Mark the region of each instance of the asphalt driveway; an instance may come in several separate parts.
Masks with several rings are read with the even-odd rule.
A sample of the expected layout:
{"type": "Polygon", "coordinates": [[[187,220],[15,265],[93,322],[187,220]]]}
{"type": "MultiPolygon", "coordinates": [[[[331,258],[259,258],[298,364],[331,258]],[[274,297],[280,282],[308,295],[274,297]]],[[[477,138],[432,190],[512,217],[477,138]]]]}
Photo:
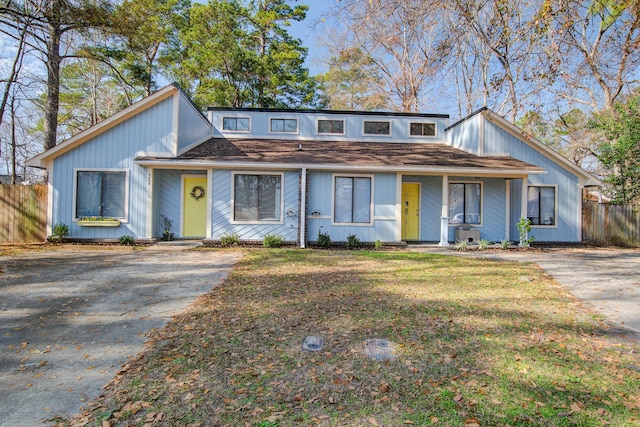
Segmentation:
{"type": "Polygon", "coordinates": [[[81,406],[99,396],[103,386],[110,381],[127,361],[141,351],[150,330],[164,326],[169,320],[223,280],[240,255],[232,252],[219,252],[145,249],[136,251],[116,249],[98,250],[79,248],[36,252],[0,258],[0,427],[51,425],[48,421],[60,415],[69,416],[79,412],[81,406]]]}
{"type": "Polygon", "coordinates": [[[613,327],[623,333],[628,332],[640,339],[640,249],[608,248],[575,248],[520,251],[516,250],[502,251],[462,251],[430,246],[413,246],[413,250],[451,255],[536,263],[582,302],[584,306],[603,318],[613,327]]]}

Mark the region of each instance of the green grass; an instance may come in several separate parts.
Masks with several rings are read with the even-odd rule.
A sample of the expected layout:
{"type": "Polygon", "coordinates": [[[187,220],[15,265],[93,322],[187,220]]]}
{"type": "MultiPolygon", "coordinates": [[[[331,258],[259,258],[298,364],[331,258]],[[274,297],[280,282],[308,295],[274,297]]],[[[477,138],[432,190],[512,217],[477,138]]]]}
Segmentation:
{"type": "Polygon", "coordinates": [[[197,304],[154,337],[148,348],[111,386],[86,414],[90,425],[100,426],[106,413],[112,425],[192,425],[284,427],[302,425],[345,426],[379,425],[384,426],[422,425],[427,426],[626,426],[639,424],[640,392],[638,342],[608,335],[602,324],[577,308],[576,301],[541,270],[531,265],[403,252],[274,249],[250,251],[222,285],[198,300],[197,304]],[[397,360],[385,362],[369,360],[361,353],[364,339],[383,338],[395,343],[397,360]],[[321,353],[304,353],[300,346],[307,335],[322,335],[326,346],[321,353]]]}

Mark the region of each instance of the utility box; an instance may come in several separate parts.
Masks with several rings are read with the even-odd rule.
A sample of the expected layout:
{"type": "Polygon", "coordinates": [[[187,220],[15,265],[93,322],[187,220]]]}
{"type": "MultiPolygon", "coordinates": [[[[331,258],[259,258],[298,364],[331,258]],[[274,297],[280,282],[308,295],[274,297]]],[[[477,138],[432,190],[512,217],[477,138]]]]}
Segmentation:
{"type": "Polygon", "coordinates": [[[475,229],[455,229],[455,242],[461,241],[472,242],[476,242],[480,240],[480,231],[475,229]]]}

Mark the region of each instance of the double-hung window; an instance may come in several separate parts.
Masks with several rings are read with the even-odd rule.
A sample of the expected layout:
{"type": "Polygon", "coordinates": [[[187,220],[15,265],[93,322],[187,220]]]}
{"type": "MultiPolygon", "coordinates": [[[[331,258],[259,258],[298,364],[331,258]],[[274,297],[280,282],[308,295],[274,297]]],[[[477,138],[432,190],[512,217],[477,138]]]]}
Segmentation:
{"type": "Polygon", "coordinates": [[[115,218],[125,220],[126,218],[127,171],[93,170],[78,170],[76,173],[76,197],[75,218],[96,217],[115,218]]]}
{"type": "Polygon", "coordinates": [[[371,223],[372,178],[369,176],[334,176],[334,223],[371,223]]]}
{"type": "Polygon", "coordinates": [[[282,217],[282,175],[254,174],[234,174],[234,221],[245,222],[259,222],[263,221],[268,222],[280,222],[282,217]]]}
{"type": "Polygon", "coordinates": [[[481,183],[449,183],[449,224],[472,224],[477,225],[481,224],[481,198],[482,188],[481,183]]]}
{"type": "Polygon", "coordinates": [[[298,119],[273,118],[270,121],[270,132],[279,133],[298,133],[298,119]]]}
{"type": "Polygon", "coordinates": [[[250,119],[247,117],[223,117],[223,131],[250,132],[250,119]]]}
{"type": "Polygon", "coordinates": [[[556,191],[555,187],[547,186],[529,186],[528,191],[527,216],[532,225],[547,226],[556,226],[556,191]]]}

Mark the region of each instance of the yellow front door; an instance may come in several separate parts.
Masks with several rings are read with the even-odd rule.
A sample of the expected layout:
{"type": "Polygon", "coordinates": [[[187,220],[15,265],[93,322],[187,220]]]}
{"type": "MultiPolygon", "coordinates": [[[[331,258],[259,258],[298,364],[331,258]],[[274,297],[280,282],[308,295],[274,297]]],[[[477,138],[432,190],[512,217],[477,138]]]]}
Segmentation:
{"type": "Polygon", "coordinates": [[[401,233],[403,241],[419,240],[420,207],[420,184],[416,183],[402,183],[402,229],[401,233]]]}
{"type": "Polygon", "coordinates": [[[183,176],[183,194],[182,237],[205,237],[206,231],[206,211],[208,194],[207,193],[207,178],[198,176],[183,176]]]}

